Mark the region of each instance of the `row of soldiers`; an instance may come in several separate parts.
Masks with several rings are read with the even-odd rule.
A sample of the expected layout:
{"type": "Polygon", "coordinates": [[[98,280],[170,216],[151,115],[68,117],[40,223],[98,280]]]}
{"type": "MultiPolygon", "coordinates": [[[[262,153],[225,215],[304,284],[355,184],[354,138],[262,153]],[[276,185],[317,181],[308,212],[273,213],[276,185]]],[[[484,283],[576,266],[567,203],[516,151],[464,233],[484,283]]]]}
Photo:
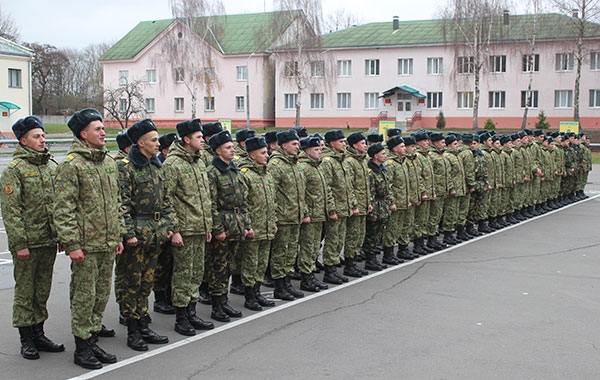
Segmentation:
{"type": "Polygon", "coordinates": [[[203,301],[212,305],[211,318],[224,323],[243,315],[229,304],[228,292],[243,293],[245,309],[259,311],[276,303],[260,294],[266,272],[274,280],[274,298],[288,301],[350,280],[441,248],[583,197],[583,188],[591,165],[584,135],[547,136],[541,131],[523,131],[513,135],[417,133],[403,138],[399,129],[388,130],[386,143],[381,135],[348,134],[338,130],[309,136],[305,127],[259,135],[248,129],[237,131],[235,140],[219,123],[203,123],[198,119],[179,122],[176,133],[160,137],[152,119],[141,120],[116,137],[120,151],[114,159],[107,154],[102,116],[92,108],[76,112],[67,123],[75,138],[66,160],[59,165],[52,160],[45,143],[44,125],[35,115],[19,120],[12,128],[19,142],[12,162],[2,175],[2,210],[15,266],[15,293],[12,324],[20,330],[22,356],[28,359],[38,359],[40,351],[64,351],[65,347],[46,338],[43,328],[57,245],[72,258],[70,296],[76,364],[95,370],[118,359],[98,346],[98,338],[116,335],[102,324],[116,253],[115,292],[122,323],[127,326],[127,346],[145,352],[150,344],[165,344],[169,339],[149,329],[148,297],[155,291],[155,311],[175,314],[175,332],[188,336],[215,326],[197,315],[196,305],[203,301]],[[300,290],[292,282],[295,271],[300,273],[300,290]],[[325,273],[320,281],[315,275],[321,262],[325,273]]]}

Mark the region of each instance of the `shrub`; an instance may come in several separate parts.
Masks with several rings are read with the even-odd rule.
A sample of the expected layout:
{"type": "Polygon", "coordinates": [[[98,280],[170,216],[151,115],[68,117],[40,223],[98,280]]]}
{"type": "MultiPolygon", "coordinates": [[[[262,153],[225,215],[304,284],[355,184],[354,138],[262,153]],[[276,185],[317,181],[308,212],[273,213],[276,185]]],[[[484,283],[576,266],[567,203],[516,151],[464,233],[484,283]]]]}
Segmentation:
{"type": "Polygon", "coordinates": [[[496,126],[492,119],[487,119],[484,125],[484,129],[487,130],[495,130],[496,128],[496,126]]]}
{"type": "Polygon", "coordinates": [[[445,117],[442,111],[440,111],[438,116],[437,117],[436,128],[439,129],[444,129],[446,125],[446,122],[445,117]]]}
{"type": "Polygon", "coordinates": [[[538,121],[536,122],[535,127],[537,129],[549,129],[550,127],[550,123],[546,121],[546,117],[547,118],[544,111],[542,110],[541,110],[538,115],[538,121]]]}

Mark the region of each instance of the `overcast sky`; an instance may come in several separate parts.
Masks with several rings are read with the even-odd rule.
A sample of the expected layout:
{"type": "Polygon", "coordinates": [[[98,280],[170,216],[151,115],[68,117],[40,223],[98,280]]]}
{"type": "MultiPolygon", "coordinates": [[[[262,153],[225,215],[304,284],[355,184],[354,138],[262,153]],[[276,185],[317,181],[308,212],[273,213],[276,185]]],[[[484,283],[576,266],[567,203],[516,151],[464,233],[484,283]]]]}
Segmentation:
{"type": "MultiPolygon", "coordinates": [[[[102,0],[98,1],[84,0],[1,0],[0,5],[2,12],[10,15],[20,29],[22,41],[50,44],[60,48],[83,48],[91,44],[107,42],[115,43],[141,21],[172,18],[169,0],[102,0]]],[[[343,9],[357,16],[365,22],[376,22],[391,21],[393,15],[398,15],[401,20],[411,20],[430,19],[436,17],[439,8],[445,4],[445,0],[378,0],[374,2],[366,0],[322,0],[324,17],[338,9],[343,9]]],[[[251,13],[273,10],[273,0],[222,0],[227,14],[251,13]]]]}

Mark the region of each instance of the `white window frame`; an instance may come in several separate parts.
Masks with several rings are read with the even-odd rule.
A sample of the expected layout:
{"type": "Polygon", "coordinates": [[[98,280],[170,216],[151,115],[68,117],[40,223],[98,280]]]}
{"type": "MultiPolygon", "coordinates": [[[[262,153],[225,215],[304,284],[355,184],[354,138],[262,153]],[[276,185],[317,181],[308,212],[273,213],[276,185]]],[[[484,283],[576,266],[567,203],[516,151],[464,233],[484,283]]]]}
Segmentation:
{"type": "Polygon", "coordinates": [[[380,60],[378,59],[366,59],[365,62],[365,75],[368,76],[379,76],[380,74],[380,60]]]}
{"type": "Polygon", "coordinates": [[[573,71],[574,67],[574,54],[572,53],[557,53],[556,55],[555,70],[558,72],[569,72],[573,71]]]}
{"type": "Polygon", "coordinates": [[[428,58],[427,59],[427,74],[430,75],[442,75],[443,73],[443,57],[430,57],[428,58]]]}
{"type": "Polygon", "coordinates": [[[150,84],[156,84],[156,69],[147,69],[146,71],[146,75],[147,83],[150,84]]]}
{"type": "Polygon", "coordinates": [[[590,89],[590,99],[589,104],[590,108],[600,108],[600,89],[590,89]]]}
{"type": "Polygon", "coordinates": [[[555,96],[554,107],[557,108],[561,108],[566,109],[573,108],[573,90],[555,90],[555,96]]]}
{"type": "Polygon", "coordinates": [[[183,83],[185,80],[185,73],[183,67],[179,67],[174,69],[175,81],[177,83],[183,83]]]}
{"type": "Polygon", "coordinates": [[[243,96],[236,96],[235,98],[235,102],[236,112],[241,112],[245,111],[245,97],[243,96]]]}
{"type": "Polygon", "coordinates": [[[539,72],[540,57],[539,54],[524,54],[522,58],[522,72],[526,73],[535,72],[539,72]]]}
{"type": "Polygon", "coordinates": [[[311,61],[310,63],[311,77],[324,77],[325,75],[325,62],[322,60],[319,60],[315,61],[311,61]]]}
{"type": "Polygon", "coordinates": [[[237,81],[248,81],[248,66],[236,66],[236,75],[237,81]]]}
{"type": "Polygon", "coordinates": [[[600,69],[600,52],[592,52],[590,55],[590,70],[593,71],[599,71],[600,69]]]}
{"type": "Polygon", "coordinates": [[[214,67],[207,67],[203,69],[204,75],[205,83],[209,84],[214,82],[216,78],[216,75],[214,67]]]}
{"type": "Polygon", "coordinates": [[[457,72],[460,74],[473,74],[475,70],[474,71],[475,63],[475,57],[473,56],[459,56],[457,59],[457,72]]]}
{"type": "Polygon", "coordinates": [[[340,92],[342,93],[337,93],[337,109],[351,109],[351,93],[347,92],[340,92]]]}
{"type": "Polygon", "coordinates": [[[461,92],[457,92],[457,108],[460,109],[471,109],[473,108],[474,100],[474,95],[473,91],[463,91],[461,92]]]}
{"type": "Polygon", "coordinates": [[[127,70],[119,70],[119,85],[123,85],[124,86],[128,84],[128,77],[129,71],[127,70]]]}
{"type": "Polygon", "coordinates": [[[539,106],[539,94],[538,90],[534,90],[528,91],[524,90],[526,91],[521,91],[521,107],[522,109],[526,107],[526,102],[530,103],[527,107],[528,108],[533,109],[537,109],[539,106]]]}
{"type": "Polygon", "coordinates": [[[338,60],[337,63],[337,76],[340,77],[351,77],[352,73],[352,61],[350,60],[338,60]]]}
{"type": "Polygon", "coordinates": [[[22,88],[22,69],[10,68],[8,70],[8,87],[11,88],[22,88]]]}
{"type": "Polygon", "coordinates": [[[182,97],[175,97],[174,100],[174,112],[179,113],[184,112],[184,98],[182,97]]]}
{"type": "Polygon", "coordinates": [[[442,108],[443,104],[443,93],[441,92],[427,92],[426,102],[427,104],[427,108],[430,109],[438,109],[442,108]]]}
{"type": "Polygon", "coordinates": [[[489,91],[489,98],[488,105],[490,109],[505,109],[506,107],[506,91],[489,91]]]}
{"type": "Polygon", "coordinates": [[[284,109],[289,110],[294,110],[296,109],[297,97],[297,93],[288,93],[284,94],[284,109]]]}
{"type": "Polygon", "coordinates": [[[379,93],[375,92],[366,92],[364,93],[365,105],[365,109],[378,109],[379,107],[379,93]]]}
{"type": "Polygon", "coordinates": [[[286,61],[284,64],[285,76],[289,78],[297,76],[299,73],[299,69],[298,62],[296,61],[286,61]]]}
{"type": "Polygon", "coordinates": [[[214,112],[215,110],[215,100],[214,96],[205,96],[204,99],[204,111],[207,112],[214,112]]]}
{"type": "Polygon", "coordinates": [[[310,96],[310,109],[313,110],[320,110],[324,109],[324,93],[311,93],[310,96]]]}
{"type": "Polygon", "coordinates": [[[146,107],[146,112],[149,113],[154,113],[155,111],[155,98],[147,98],[145,99],[146,107]]]}
{"type": "Polygon", "coordinates": [[[400,76],[404,76],[413,75],[413,59],[411,58],[399,58],[398,61],[398,75],[400,76]]]}
{"type": "Polygon", "coordinates": [[[489,58],[489,72],[492,73],[506,73],[507,67],[507,56],[505,55],[491,55],[489,58]]]}
{"type": "Polygon", "coordinates": [[[119,111],[121,114],[125,114],[127,111],[128,106],[128,102],[126,98],[120,98],[119,101],[119,111]]]}

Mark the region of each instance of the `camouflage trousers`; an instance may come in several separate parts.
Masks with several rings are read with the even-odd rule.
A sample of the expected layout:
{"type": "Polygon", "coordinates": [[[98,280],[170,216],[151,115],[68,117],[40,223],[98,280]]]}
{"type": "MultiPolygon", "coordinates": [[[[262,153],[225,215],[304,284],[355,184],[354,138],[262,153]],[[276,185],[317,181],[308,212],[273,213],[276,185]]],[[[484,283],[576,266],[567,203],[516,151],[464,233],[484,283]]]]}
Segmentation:
{"type": "Polygon", "coordinates": [[[231,274],[230,263],[234,260],[234,256],[238,254],[240,241],[226,240],[220,241],[213,238],[206,252],[207,258],[205,272],[208,284],[208,289],[210,296],[218,296],[227,295],[228,292],[229,280],[231,274]]]}
{"type": "Polygon", "coordinates": [[[422,204],[415,206],[415,211],[414,224],[413,235],[415,238],[419,238],[430,235],[427,227],[430,211],[430,207],[431,201],[425,200],[420,203],[422,204]]]}
{"type": "Polygon", "coordinates": [[[30,255],[27,260],[17,258],[15,253],[12,254],[13,264],[13,274],[15,282],[13,304],[13,327],[26,327],[35,325],[48,319],[47,303],[50,293],[53,274],[53,269],[58,248],[54,245],[49,247],[29,248],[30,255]]]}
{"type": "Polygon", "coordinates": [[[560,193],[561,189],[562,176],[555,176],[555,181],[554,179],[551,197],[553,199],[559,198],[558,197],[560,193]]]}
{"type": "Polygon", "coordinates": [[[386,222],[381,220],[377,221],[371,221],[367,220],[366,225],[366,234],[363,249],[366,254],[377,254],[378,252],[377,247],[383,238],[385,227],[386,222]]]}
{"type": "Polygon", "coordinates": [[[298,248],[300,225],[296,224],[286,225],[278,225],[278,230],[271,244],[271,262],[270,266],[272,279],[280,279],[285,277],[289,274],[294,272],[294,266],[298,253],[298,248]]]}
{"type": "Polygon", "coordinates": [[[197,302],[199,299],[199,287],[204,275],[205,248],[206,244],[206,235],[194,235],[192,236],[183,236],[184,246],[180,247],[173,246],[169,251],[172,256],[172,274],[170,287],[172,296],[172,304],[176,307],[185,307],[191,302],[197,302]]]}
{"type": "Polygon", "coordinates": [[[154,291],[160,291],[171,292],[171,288],[174,260],[173,256],[172,247],[169,240],[161,245],[159,253],[155,270],[154,281],[154,285],[153,287],[154,291]]]}
{"type": "Polygon", "coordinates": [[[414,231],[414,224],[416,207],[412,206],[407,209],[405,213],[403,226],[398,239],[398,243],[402,245],[408,245],[410,242],[410,237],[414,231]]]}
{"type": "Polygon", "coordinates": [[[428,220],[428,226],[427,230],[428,232],[427,236],[433,236],[437,235],[440,222],[441,221],[444,208],[445,199],[443,197],[439,197],[435,200],[432,200],[430,204],[430,216],[428,220]]]}
{"type": "Polygon", "coordinates": [[[271,240],[245,240],[240,243],[241,263],[241,274],[242,282],[245,287],[252,287],[257,283],[262,283],[264,278],[268,263],[271,240]]]}
{"type": "Polygon", "coordinates": [[[511,196],[512,187],[507,187],[499,190],[499,200],[497,214],[498,216],[502,216],[507,214],[510,213],[512,208],[510,194],[511,196]]]}
{"type": "Polygon", "coordinates": [[[467,222],[467,218],[469,210],[470,204],[471,196],[472,195],[468,194],[467,195],[458,197],[458,206],[457,225],[461,226],[465,226],[467,222]]]}
{"type": "Polygon", "coordinates": [[[127,318],[140,319],[148,313],[148,298],[153,289],[154,281],[154,275],[159,252],[159,245],[153,245],[146,246],[142,245],[138,245],[134,247],[126,247],[123,253],[124,257],[120,259],[123,260],[126,272],[123,284],[122,301],[120,305],[122,314],[127,318]]]}
{"type": "Polygon", "coordinates": [[[117,304],[121,305],[123,300],[124,288],[125,288],[124,284],[126,272],[126,267],[125,262],[124,255],[118,255],[115,259],[115,264],[114,268],[115,276],[114,285],[115,297],[117,304]]]}
{"type": "Polygon", "coordinates": [[[541,177],[535,176],[532,182],[531,193],[532,205],[534,205],[542,202],[541,197],[540,190],[541,192],[541,177]]]}
{"type": "Polygon", "coordinates": [[[323,227],[324,233],[323,260],[323,264],[327,266],[336,265],[340,263],[340,255],[344,247],[347,223],[346,222],[347,217],[340,217],[338,213],[338,220],[336,221],[329,220],[325,222],[323,227]]]}
{"type": "Polygon", "coordinates": [[[349,216],[346,221],[346,231],[344,247],[344,258],[355,258],[359,254],[364,242],[366,233],[366,216],[364,215],[349,216]]]}
{"type": "Polygon", "coordinates": [[[110,294],[113,266],[115,255],[114,250],[106,252],[85,252],[85,259],[81,262],[71,262],[70,302],[71,314],[71,325],[73,335],[86,340],[90,338],[92,332],[97,332],[101,330],[103,314],[110,294]]]}
{"type": "Polygon", "coordinates": [[[453,231],[456,229],[456,225],[458,218],[459,197],[454,196],[450,196],[444,200],[442,227],[444,231],[453,231]]]}
{"type": "Polygon", "coordinates": [[[523,206],[526,207],[533,205],[532,197],[531,193],[532,189],[532,181],[530,180],[525,182],[524,181],[523,196],[523,206]]]}
{"type": "Polygon", "coordinates": [[[399,209],[398,211],[392,212],[383,236],[383,247],[393,247],[396,243],[403,244],[400,240],[400,235],[404,226],[404,222],[406,218],[406,209],[399,209]]]}
{"type": "Polygon", "coordinates": [[[499,215],[497,213],[500,195],[500,189],[493,189],[489,191],[488,190],[489,196],[489,202],[487,215],[491,218],[494,218],[499,215]]]}
{"type": "Polygon", "coordinates": [[[521,209],[524,205],[524,198],[525,186],[526,186],[524,182],[520,182],[522,183],[516,183],[513,189],[512,198],[513,207],[513,211],[516,211],[521,209]]]}
{"type": "Polygon", "coordinates": [[[585,170],[587,171],[582,171],[581,173],[577,174],[576,185],[576,190],[578,191],[582,191],[584,190],[587,183],[589,172],[589,171],[585,170]]]}
{"type": "Polygon", "coordinates": [[[477,192],[472,193],[469,208],[468,223],[476,223],[482,220],[487,219],[487,211],[489,203],[489,191],[481,192],[477,192]]]}
{"type": "Polygon", "coordinates": [[[298,262],[299,271],[304,274],[309,274],[315,271],[315,261],[317,260],[321,246],[323,227],[324,222],[312,222],[307,224],[302,224],[300,227],[298,262]]]}

